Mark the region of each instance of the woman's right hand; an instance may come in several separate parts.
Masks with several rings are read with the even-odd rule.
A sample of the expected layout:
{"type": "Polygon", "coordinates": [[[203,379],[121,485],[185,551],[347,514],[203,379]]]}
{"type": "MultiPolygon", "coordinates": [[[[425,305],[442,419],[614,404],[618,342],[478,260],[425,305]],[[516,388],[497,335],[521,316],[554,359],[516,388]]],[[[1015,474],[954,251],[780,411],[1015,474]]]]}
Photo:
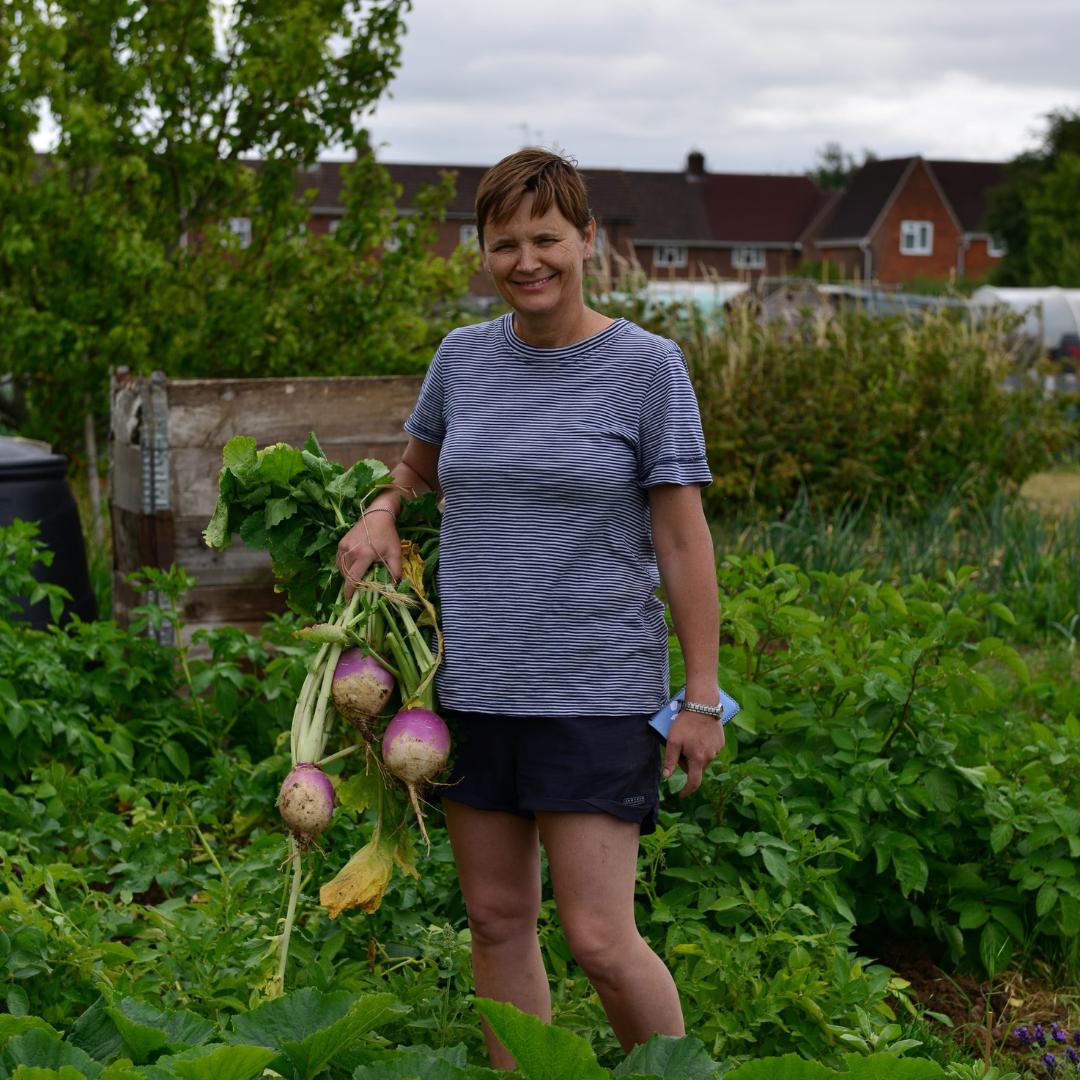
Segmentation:
{"type": "Polygon", "coordinates": [[[351,598],[357,584],[375,563],[383,562],[396,582],[401,576],[401,548],[394,514],[370,506],[357,522],[338,543],[337,564],[344,581],[346,599],[351,598]]]}

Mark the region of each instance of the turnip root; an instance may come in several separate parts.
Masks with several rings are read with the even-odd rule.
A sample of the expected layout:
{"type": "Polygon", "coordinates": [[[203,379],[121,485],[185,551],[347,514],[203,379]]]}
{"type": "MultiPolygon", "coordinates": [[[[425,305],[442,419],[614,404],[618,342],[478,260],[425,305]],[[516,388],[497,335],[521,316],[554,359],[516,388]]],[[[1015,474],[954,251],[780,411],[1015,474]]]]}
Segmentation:
{"type": "Polygon", "coordinates": [[[313,764],[303,762],[296,765],[285,779],[280,790],[278,804],[283,821],[301,850],[305,850],[321,832],[327,828],[332,819],[335,797],[333,786],[328,776],[313,764]]]}
{"type": "Polygon", "coordinates": [[[405,785],[426,845],[430,846],[419,801],[419,791],[438,776],[448,760],[450,748],[450,733],[442,719],[434,712],[425,708],[409,708],[398,712],[387,726],[382,743],[382,758],[387,769],[405,785]]]}
{"type": "Polygon", "coordinates": [[[333,701],[338,713],[363,731],[367,731],[371,720],[381,712],[394,689],[394,678],[376,659],[359,648],[345,649],[338,661],[333,677],[332,692],[333,701]]]}

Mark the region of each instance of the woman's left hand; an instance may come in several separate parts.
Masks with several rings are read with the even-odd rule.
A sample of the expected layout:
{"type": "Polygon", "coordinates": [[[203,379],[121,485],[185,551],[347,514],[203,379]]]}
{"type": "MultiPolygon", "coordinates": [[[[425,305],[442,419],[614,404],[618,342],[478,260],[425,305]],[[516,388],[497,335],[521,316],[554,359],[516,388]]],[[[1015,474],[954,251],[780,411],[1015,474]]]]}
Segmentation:
{"type": "Polygon", "coordinates": [[[687,781],[680,794],[681,799],[687,797],[700,786],[705,769],[720,752],[725,744],[724,728],[719,720],[705,714],[681,711],[673,722],[668,736],[663,766],[663,775],[665,779],[672,775],[678,763],[687,774],[687,781]]]}

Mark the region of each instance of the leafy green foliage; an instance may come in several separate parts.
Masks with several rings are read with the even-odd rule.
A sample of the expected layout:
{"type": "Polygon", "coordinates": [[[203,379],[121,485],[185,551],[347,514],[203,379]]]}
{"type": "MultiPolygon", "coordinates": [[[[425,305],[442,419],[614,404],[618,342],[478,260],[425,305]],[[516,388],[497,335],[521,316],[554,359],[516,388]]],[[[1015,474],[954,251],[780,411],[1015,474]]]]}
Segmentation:
{"type": "Polygon", "coordinates": [[[1075,228],[1080,204],[1080,113],[1068,109],[1048,113],[1046,130],[1040,148],[1021,154],[1008,165],[1003,183],[991,193],[988,211],[988,228],[1006,244],[1006,255],[994,278],[1001,285],[1037,286],[1041,285],[1080,286],[1080,236],[1075,228]]]}
{"type": "Polygon", "coordinates": [[[430,254],[452,187],[451,178],[414,198],[408,216],[396,213],[400,193],[370,152],[361,120],[386,90],[398,65],[407,0],[380,0],[359,7],[344,0],[258,0],[221,13],[208,0],[180,0],[166,9],[134,0],[112,0],[89,8],[72,0],[47,5],[15,0],[0,14],[0,91],[5,121],[0,134],[0,370],[17,373],[29,408],[24,430],[67,448],[77,445],[84,413],[107,413],[107,374],[116,365],[179,376],[355,374],[421,370],[456,312],[475,258],[463,249],[446,260],[430,254]],[[342,221],[333,237],[307,231],[313,192],[308,171],[327,147],[345,148],[342,221]],[[36,156],[32,142],[39,108],[46,108],[57,131],[47,159],[36,156]],[[244,247],[230,231],[229,220],[248,219],[252,241],[244,247]]]}
{"type": "Polygon", "coordinates": [[[682,344],[700,404],[713,482],[703,495],[717,520],[736,514],[772,520],[783,517],[803,496],[821,513],[851,503],[887,508],[915,520],[948,494],[955,503],[982,505],[1002,486],[1016,485],[1045,464],[1074,437],[1060,409],[1030,388],[1011,393],[1002,384],[1020,357],[1006,316],[974,322],[966,314],[945,310],[904,317],[886,317],[851,311],[804,311],[787,319],[763,319],[752,300],[731,302],[721,313],[707,314],[687,304],[647,309],[633,300],[625,313],[682,344]]]}
{"type": "Polygon", "coordinates": [[[360,460],[347,469],[327,459],[313,432],[301,450],[280,442],[257,450],[255,438],[237,435],[224,448],[218,500],[203,537],[210,548],[227,548],[236,532],[248,546],[270,551],[275,576],[287,595],[291,609],[314,621],[331,617],[341,584],[336,564],[337,542],[354,525],[365,503],[389,481],[389,471],[380,460],[360,460]]]}

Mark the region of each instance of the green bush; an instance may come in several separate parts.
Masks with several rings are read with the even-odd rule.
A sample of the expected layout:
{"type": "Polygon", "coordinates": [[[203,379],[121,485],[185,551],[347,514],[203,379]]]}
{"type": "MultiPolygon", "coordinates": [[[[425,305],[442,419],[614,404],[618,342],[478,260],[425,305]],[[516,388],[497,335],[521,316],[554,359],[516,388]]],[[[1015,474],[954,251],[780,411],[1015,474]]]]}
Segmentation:
{"type": "Polygon", "coordinates": [[[1060,405],[1045,401],[1032,386],[1006,391],[1002,380],[1016,369],[1019,349],[1007,318],[974,320],[964,313],[946,310],[886,318],[850,310],[835,313],[805,310],[789,318],[762,318],[753,299],[732,301],[721,313],[707,315],[689,305],[650,308],[639,298],[626,304],[626,314],[679,341],[685,352],[701,408],[714,481],[705,496],[717,518],[751,510],[766,518],[782,517],[805,492],[815,507],[826,510],[854,501],[919,514],[948,492],[976,506],[1003,485],[1016,486],[1077,438],[1060,405]]]}

